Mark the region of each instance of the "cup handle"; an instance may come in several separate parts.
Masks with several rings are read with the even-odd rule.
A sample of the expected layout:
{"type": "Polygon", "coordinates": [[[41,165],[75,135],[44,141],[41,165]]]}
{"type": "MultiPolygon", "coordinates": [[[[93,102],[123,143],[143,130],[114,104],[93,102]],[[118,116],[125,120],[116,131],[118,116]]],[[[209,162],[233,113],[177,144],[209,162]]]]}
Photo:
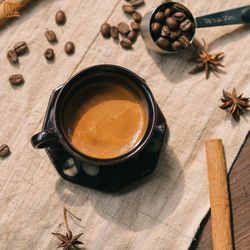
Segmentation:
{"type": "Polygon", "coordinates": [[[32,146],[35,148],[47,148],[52,146],[58,142],[58,137],[54,129],[48,129],[44,131],[42,131],[32,136],[31,141],[32,146]]]}

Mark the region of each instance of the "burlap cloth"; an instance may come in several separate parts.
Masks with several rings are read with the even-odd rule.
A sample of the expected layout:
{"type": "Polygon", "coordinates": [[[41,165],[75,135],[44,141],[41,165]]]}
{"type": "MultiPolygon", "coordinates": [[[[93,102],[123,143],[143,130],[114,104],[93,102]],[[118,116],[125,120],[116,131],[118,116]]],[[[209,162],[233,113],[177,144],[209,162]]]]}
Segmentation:
{"type": "MultiPolygon", "coordinates": [[[[234,122],[218,107],[222,90],[236,87],[238,91],[250,95],[249,73],[250,68],[249,27],[234,26],[203,29],[197,32],[197,37],[206,38],[214,51],[224,51],[226,55],[224,62],[228,73],[218,78],[212,76],[208,81],[204,81],[204,73],[192,76],[187,73],[194,65],[186,62],[192,52],[171,56],[159,56],[147,50],[140,37],[131,51],[125,51],[111,40],[104,40],[98,32],[101,24],[106,20],[114,24],[127,19],[120,8],[125,1],[112,0],[106,1],[68,0],[58,1],[33,1],[23,13],[21,18],[1,28],[0,35],[0,98],[1,102],[0,109],[0,142],[9,144],[12,151],[11,157],[0,161],[0,241],[1,249],[19,250],[48,249],[55,249],[58,242],[50,233],[56,231],[65,233],[62,214],[63,203],[83,220],[78,224],[70,223],[73,233],[85,232],[83,239],[88,249],[103,250],[109,249],[122,250],[129,249],[146,250],[175,249],[179,250],[188,248],[202,219],[209,209],[206,166],[204,150],[204,140],[213,137],[222,137],[225,146],[228,169],[231,165],[249,129],[249,114],[238,123],[234,122]],[[163,150],[157,169],[154,174],[126,191],[115,194],[106,194],[68,183],[60,178],[43,150],[34,150],[30,144],[30,136],[40,130],[49,96],[53,89],[64,82],[74,73],[88,66],[102,63],[111,63],[124,66],[134,71],[146,80],[166,118],[170,129],[169,145],[163,150]],[[14,43],[23,39],[29,43],[30,53],[20,58],[20,66],[14,67],[9,64],[6,58],[6,51],[12,47],[14,43]],[[44,50],[50,46],[43,35],[47,27],[53,29],[58,35],[59,43],[54,46],[56,57],[55,63],[48,64],[43,56],[44,50]],[[8,82],[9,75],[21,72],[25,78],[25,84],[14,89],[8,82]],[[66,26],[58,27],[54,21],[54,14],[59,8],[66,11],[68,19],[66,26]],[[66,56],[62,49],[67,39],[76,43],[76,53],[72,56],[66,56]]],[[[246,0],[235,1],[217,0],[203,1],[192,0],[183,2],[188,5],[196,16],[246,4],[246,0]]],[[[147,1],[141,9],[142,14],[161,1],[147,1]]]]}

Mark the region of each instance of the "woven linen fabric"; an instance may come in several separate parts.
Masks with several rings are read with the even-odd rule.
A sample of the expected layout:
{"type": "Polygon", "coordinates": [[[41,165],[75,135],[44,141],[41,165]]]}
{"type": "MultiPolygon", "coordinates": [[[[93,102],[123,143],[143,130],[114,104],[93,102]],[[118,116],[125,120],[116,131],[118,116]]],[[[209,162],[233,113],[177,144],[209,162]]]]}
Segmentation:
{"type": "MultiPolygon", "coordinates": [[[[216,137],[222,138],[225,148],[228,171],[232,164],[249,129],[249,115],[245,115],[238,124],[227,116],[226,112],[218,108],[223,89],[230,90],[235,87],[239,93],[244,92],[246,96],[250,95],[249,73],[250,71],[249,26],[229,26],[199,29],[196,35],[198,39],[205,38],[213,52],[225,51],[224,63],[228,74],[222,74],[219,79],[212,74],[206,82],[204,74],[191,75],[187,74],[196,64],[187,61],[192,55],[192,50],[173,55],[159,55],[146,49],[140,36],[131,50],[124,50],[111,39],[104,39],[99,33],[100,26],[105,20],[116,26],[119,21],[131,21],[130,16],[125,16],[121,7],[126,2],[121,0],[97,1],[77,0],[43,0],[33,1],[21,12],[22,16],[8,22],[0,28],[0,103],[0,143],[8,143],[12,152],[9,157],[0,161],[0,234],[1,250],[16,250],[55,249],[59,241],[50,232],[65,232],[62,213],[63,204],[83,220],[76,223],[69,220],[71,230],[76,234],[85,232],[80,239],[85,242],[87,249],[98,250],[177,250],[188,249],[202,219],[209,209],[208,189],[204,143],[206,139],[216,137]],[[68,183],[59,177],[44,150],[33,149],[29,141],[33,134],[40,131],[50,94],[56,87],[65,82],[75,73],[86,67],[103,63],[117,64],[129,68],[146,80],[167,120],[170,132],[168,144],[163,150],[156,170],[152,175],[123,191],[113,194],[107,194],[68,183]],[[6,53],[17,41],[28,41],[29,53],[19,58],[20,64],[16,67],[9,64],[6,58],[6,53]],[[8,82],[8,76],[17,73],[22,73],[26,82],[20,87],[12,87],[8,82]],[[56,26],[53,15],[60,9],[65,10],[68,22],[63,26],[56,26]],[[48,43],[44,35],[47,28],[56,31],[59,42],[53,46],[48,43]],[[57,57],[53,63],[47,63],[43,55],[45,49],[52,46],[57,57]],[[75,55],[67,56],[63,50],[64,44],[71,39],[76,45],[75,55]]],[[[196,16],[245,5],[250,2],[245,0],[233,1],[217,0],[203,1],[190,0],[184,2],[196,16]]],[[[148,2],[138,10],[143,14],[161,2],[153,0],[148,2]]]]}

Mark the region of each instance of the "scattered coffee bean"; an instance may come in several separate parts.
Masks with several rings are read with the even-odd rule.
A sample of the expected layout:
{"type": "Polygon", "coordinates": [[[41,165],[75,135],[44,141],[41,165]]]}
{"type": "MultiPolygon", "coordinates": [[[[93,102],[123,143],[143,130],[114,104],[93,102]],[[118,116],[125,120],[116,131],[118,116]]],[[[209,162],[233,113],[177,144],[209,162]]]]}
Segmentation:
{"type": "Polygon", "coordinates": [[[47,37],[48,42],[53,43],[57,42],[57,38],[55,32],[51,30],[47,30],[45,33],[46,39],[47,37]]]}
{"type": "Polygon", "coordinates": [[[151,24],[151,31],[155,34],[159,34],[161,32],[161,28],[162,28],[160,23],[156,22],[155,22],[151,24]]]}
{"type": "Polygon", "coordinates": [[[185,13],[181,12],[176,12],[176,14],[175,12],[173,16],[175,19],[176,20],[180,22],[183,21],[186,17],[185,13]]]}
{"type": "Polygon", "coordinates": [[[191,29],[192,27],[192,22],[188,19],[187,19],[180,24],[180,28],[182,31],[186,31],[191,29]]]}
{"type": "Polygon", "coordinates": [[[14,49],[15,51],[18,56],[23,54],[27,52],[28,51],[28,47],[26,42],[24,41],[20,41],[22,42],[19,42],[14,45],[14,49]]]}
{"type": "Polygon", "coordinates": [[[182,45],[185,49],[186,48],[190,46],[190,40],[184,35],[182,35],[178,40],[182,45]]]}
{"type": "Polygon", "coordinates": [[[64,11],[60,10],[56,13],[55,18],[55,20],[58,25],[62,25],[66,23],[66,16],[64,11]]]}
{"type": "Polygon", "coordinates": [[[69,41],[68,43],[67,41],[64,47],[64,49],[65,53],[69,55],[74,53],[75,49],[75,47],[74,43],[69,41]]]}
{"type": "Polygon", "coordinates": [[[177,51],[182,49],[183,48],[181,43],[178,41],[174,41],[171,45],[172,49],[177,51]]]}
{"type": "Polygon", "coordinates": [[[128,2],[135,7],[137,7],[145,3],[144,0],[132,0],[128,2]]]}
{"type": "MultiPolygon", "coordinates": [[[[172,2],[171,0],[165,0],[166,5],[163,4],[155,11],[150,28],[152,38],[156,44],[158,46],[164,50],[170,50],[168,51],[179,50],[184,49],[190,45],[190,41],[193,37],[195,29],[194,21],[192,15],[186,7],[181,4],[172,2]]],[[[142,4],[144,4],[144,0],[125,0],[129,3],[123,5],[122,8],[125,13],[132,14],[134,21],[130,23],[130,27],[126,22],[120,22],[117,27],[113,26],[112,28],[106,24],[100,29],[104,37],[110,37],[110,35],[115,39],[119,39],[119,32],[123,37],[120,42],[121,46],[128,49],[132,47],[132,45],[136,40],[138,33],[140,29],[140,24],[142,17],[140,13],[136,11],[136,7],[142,4]]]]}
{"type": "Polygon", "coordinates": [[[130,5],[125,4],[127,5],[123,5],[122,8],[125,13],[132,14],[134,11],[135,13],[135,9],[134,6],[129,4],[130,5]]]}
{"type": "Polygon", "coordinates": [[[106,24],[106,22],[102,24],[100,30],[101,33],[103,37],[108,38],[109,38],[111,34],[110,35],[111,27],[107,22],[106,24]]]}
{"type": "Polygon", "coordinates": [[[114,39],[119,39],[119,35],[118,28],[114,26],[112,26],[110,30],[111,37],[114,39]]]}
{"type": "Polygon", "coordinates": [[[171,15],[171,9],[169,8],[167,8],[164,12],[165,17],[170,17],[171,15]]]}
{"type": "Polygon", "coordinates": [[[137,31],[131,30],[127,36],[127,37],[133,44],[135,42],[137,38],[137,34],[139,33],[135,32],[137,31]]]}
{"type": "Polygon", "coordinates": [[[11,64],[14,64],[18,62],[18,57],[15,51],[16,50],[9,50],[7,53],[7,58],[11,64]]]}
{"type": "Polygon", "coordinates": [[[170,44],[170,42],[165,38],[161,37],[157,39],[156,44],[161,48],[165,50],[167,50],[169,48],[170,44]]]}
{"type": "Polygon", "coordinates": [[[134,21],[132,21],[130,25],[132,29],[132,30],[137,31],[141,30],[140,29],[140,23],[138,23],[134,21]]]}
{"type": "Polygon", "coordinates": [[[0,157],[5,158],[3,157],[7,157],[10,153],[10,149],[8,145],[4,144],[3,143],[0,147],[0,157]]]}
{"type": "Polygon", "coordinates": [[[162,28],[161,32],[161,36],[164,37],[165,37],[169,36],[170,32],[170,28],[169,30],[168,26],[164,25],[162,28]]]}
{"type": "Polygon", "coordinates": [[[167,19],[166,17],[166,24],[171,30],[175,30],[178,29],[179,26],[177,21],[172,17],[168,17],[167,19]]]}
{"type": "Polygon", "coordinates": [[[127,23],[123,22],[120,22],[117,27],[119,32],[123,35],[127,35],[130,31],[130,29],[127,23]]]}
{"type": "Polygon", "coordinates": [[[138,12],[135,11],[132,15],[132,16],[136,23],[137,22],[141,22],[142,18],[142,15],[138,12]]]}
{"type": "Polygon", "coordinates": [[[9,78],[9,83],[13,85],[19,85],[23,83],[24,81],[24,79],[22,75],[20,74],[13,74],[15,75],[11,75],[9,78]]]}
{"type": "Polygon", "coordinates": [[[128,38],[124,37],[123,38],[120,43],[122,47],[126,49],[130,49],[132,47],[132,43],[128,38]]]}
{"type": "Polygon", "coordinates": [[[46,49],[44,53],[44,57],[48,60],[54,60],[55,56],[54,52],[52,48],[47,48],[49,49],[46,49]]]}
{"type": "Polygon", "coordinates": [[[165,17],[166,18],[164,13],[160,11],[156,13],[154,19],[156,22],[160,22],[161,23],[165,21],[165,17]]]}
{"type": "Polygon", "coordinates": [[[171,31],[169,37],[171,38],[169,39],[176,40],[181,36],[182,32],[179,30],[177,31],[171,31]]]}

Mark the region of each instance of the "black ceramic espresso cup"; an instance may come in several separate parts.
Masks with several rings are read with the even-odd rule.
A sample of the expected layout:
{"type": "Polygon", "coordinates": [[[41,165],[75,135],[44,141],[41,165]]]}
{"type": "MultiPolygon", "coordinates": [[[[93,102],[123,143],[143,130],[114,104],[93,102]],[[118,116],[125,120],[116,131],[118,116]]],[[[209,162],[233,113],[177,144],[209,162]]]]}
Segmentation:
{"type": "MultiPolygon", "coordinates": [[[[149,88],[143,79],[128,69],[114,65],[96,65],[83,70],[71,78],[60,90],[55,101],[53,112],[54,128],[42,131],[34,135],[31,139],[32,145],[36,148],[48,148],[55,147],[60,143],[68,153],[82,162],[96,166],[109,165],[114,165],[119,164],[135,157],[149,142],[157,126],[157,121],[158,109],[154,98],[149,88]],[[134,89],[144,96],[146,106],[148,114],[146,129],[144,135],[136,146],[126,153],[120,156],[113,158],[108,158],[102,159],[89,156],[82,153],[71,144],[65,133],[63,118],[67,104],[69,99],[75,98],[76,93],[93,83],[93,79],[100,79],[111,78],[116,76],[116,79],[123,81],[129,80],[134,85],[134,89]]],[[[72,112],[78,109],[75,106],[72,112]]]]}

